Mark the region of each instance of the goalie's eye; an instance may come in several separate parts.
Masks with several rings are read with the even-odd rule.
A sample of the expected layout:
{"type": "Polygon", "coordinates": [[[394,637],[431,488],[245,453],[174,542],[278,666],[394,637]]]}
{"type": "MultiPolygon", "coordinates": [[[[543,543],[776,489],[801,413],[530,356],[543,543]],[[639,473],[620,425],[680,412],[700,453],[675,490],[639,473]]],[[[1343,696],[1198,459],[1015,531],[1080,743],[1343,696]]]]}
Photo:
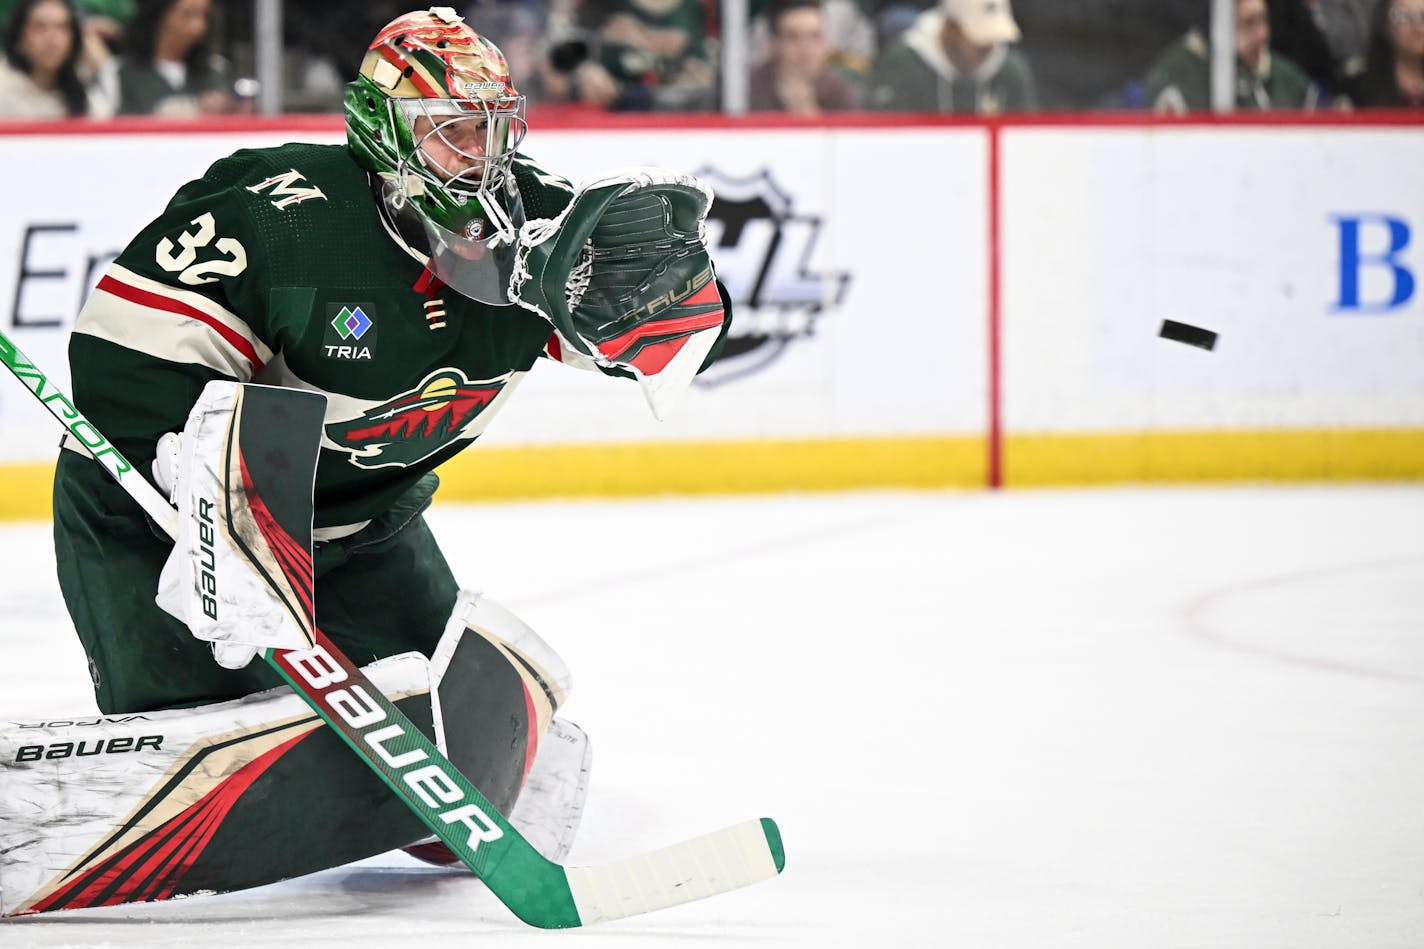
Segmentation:
{"type": "Polygon", "coordinates": [[[429,120],[418,120],[416,129],[418,137],[426,138],[427,145],[431,139],[439,138],[449,145],[462,151],[483,154],[487,144],[488,119],[483,116],[431,116],[429,120]]]}

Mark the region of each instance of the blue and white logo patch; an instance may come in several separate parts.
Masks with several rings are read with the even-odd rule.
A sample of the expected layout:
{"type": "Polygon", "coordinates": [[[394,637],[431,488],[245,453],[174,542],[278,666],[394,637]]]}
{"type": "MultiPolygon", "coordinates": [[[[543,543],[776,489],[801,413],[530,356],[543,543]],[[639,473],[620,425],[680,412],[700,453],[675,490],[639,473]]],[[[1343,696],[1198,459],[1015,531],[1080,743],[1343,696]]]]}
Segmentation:
{"type": "Polygon", "coordinates": [[[329,358],[351,361],[364,361],[374,358],[377,339],[377,329],[369,304],[333,304],[328,306],[328,320],[323,342],[323,354],[329,358]]]}

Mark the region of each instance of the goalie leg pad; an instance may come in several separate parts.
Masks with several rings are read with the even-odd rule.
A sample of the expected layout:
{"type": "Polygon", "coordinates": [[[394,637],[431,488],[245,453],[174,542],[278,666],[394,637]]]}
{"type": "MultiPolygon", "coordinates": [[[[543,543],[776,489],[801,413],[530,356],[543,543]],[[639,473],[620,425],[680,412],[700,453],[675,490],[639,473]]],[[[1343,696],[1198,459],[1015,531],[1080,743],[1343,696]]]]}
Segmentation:
{"type": "MultiPolygon", "coordinates": [[[[203,892],[223,892],[269,883],[372,856],[422,835],[423,825],[295,694],[285,687],[237,700],[198,708],[58,721],[11,723],[0,733],[0,914],[9,915],[157,900],[203,892]]],[[[369,676],[423,732],[435,738],[427,660],[413,653],[367,666],[369,676]]]]}
{"type": "MultiPolygon", "coordinates": [[[[229,702],[188,709],[43,722],[12,723],[0,729],[0,916],[145,901],[247,888],[333,867],[411,844],[429,833],[416,817],[302,700],[285,687],[229,702]]],[[[365,666],[371,679],[503,813],[509,814],[548,722],[569,691],[570,679],[562,661],[526,626],[497,604],[474,594],[462,594],[431,661],[412,653],[365,666]]]]}
{"type": "Polygon", "coordinates": [[[572,848],[582,817],[589,784],[591,765],[591,747],[586,733],[574,723],[556,718],[551,723],[509,818],[511,822],[542,855],[555,862],[562,863],[572,848]]]}
{"type": "MultiPolygon", "coordinates": [[[[546,856],[567,853],[577,829],[587,788],[588,758],[586,736],[578,727],[554,718],[555,712],[566,702],[573,683],[564,661],[525,623],[501,605],[480,593],[461,591],[432,663],[439,684],[439,709],[452,760],[471,762],[472,773],[491,776],[479,789],[521,832],[532,831],[531,843],[546,856]],[[517,677],[491,675],[491,669],[516,669],[517,677]],[[461,723],[452,723],[450,716],[458,707],[461,723]],[[524,715],[509,713],[515,708],[524,708],[524,715]]],[[[450,865],[459,861],[438,838],[429,837],[405,849],[411,855],[435,865],[450,865]]]]}
{"type": "Polygon", "coordinates": [[[504,814],[508,814],[537,753],[539,741],[557,709],[564,703],[572,687],[571,676],[561,658],[521,619],[481,593],[461,591],[438,648],[430,661],[439,689],[441,715],[447,726],[454,724],[449,717],[458,708],[459,727],[445,729],[452,747],[445,750],[453,760],[472,762],[472,773],[491,776],[480,783],[480,791],[504,814]],[[510,714],[511,709],[522,710],[522,714],[510,714]],[[512,755],[516,766],[507,764],[512,755]]]}

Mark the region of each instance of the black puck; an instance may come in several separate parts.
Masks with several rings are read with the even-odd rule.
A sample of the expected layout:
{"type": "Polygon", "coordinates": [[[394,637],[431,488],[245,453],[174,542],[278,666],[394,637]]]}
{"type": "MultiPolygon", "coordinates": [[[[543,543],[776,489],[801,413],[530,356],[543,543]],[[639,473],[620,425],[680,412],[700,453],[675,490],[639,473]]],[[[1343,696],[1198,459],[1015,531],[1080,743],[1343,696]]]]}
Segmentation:
{"type": "Polygon", "coordinates": [[[1160,337],[1204,349],[1209,351],[1214,349],[1218,334],[1209,330],[1176,321],[1164,319],[1159,332],[1160,337]]]}

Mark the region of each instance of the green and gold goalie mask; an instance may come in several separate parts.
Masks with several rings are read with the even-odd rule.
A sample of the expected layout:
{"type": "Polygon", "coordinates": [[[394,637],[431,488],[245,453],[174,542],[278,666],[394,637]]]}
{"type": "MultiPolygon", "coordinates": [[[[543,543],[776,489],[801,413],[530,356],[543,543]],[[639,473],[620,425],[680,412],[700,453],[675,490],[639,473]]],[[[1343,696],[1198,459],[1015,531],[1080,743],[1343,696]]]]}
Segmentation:
{"type": "Polygon", "coordinates": [[[447,284],[467,296],[490,303],[506,303],[516,235],[525,217],[510,165],[526,130],[524,99],[512,85],[502,51],[465,24],[451,7],[435,7],[398,17],[379,32],[365,55],[358,78],[347,86],[345,105],[349,146],[358,164],[379,176],[381,199],[402,233],[421,232],[431,271],[447,284]]]}

